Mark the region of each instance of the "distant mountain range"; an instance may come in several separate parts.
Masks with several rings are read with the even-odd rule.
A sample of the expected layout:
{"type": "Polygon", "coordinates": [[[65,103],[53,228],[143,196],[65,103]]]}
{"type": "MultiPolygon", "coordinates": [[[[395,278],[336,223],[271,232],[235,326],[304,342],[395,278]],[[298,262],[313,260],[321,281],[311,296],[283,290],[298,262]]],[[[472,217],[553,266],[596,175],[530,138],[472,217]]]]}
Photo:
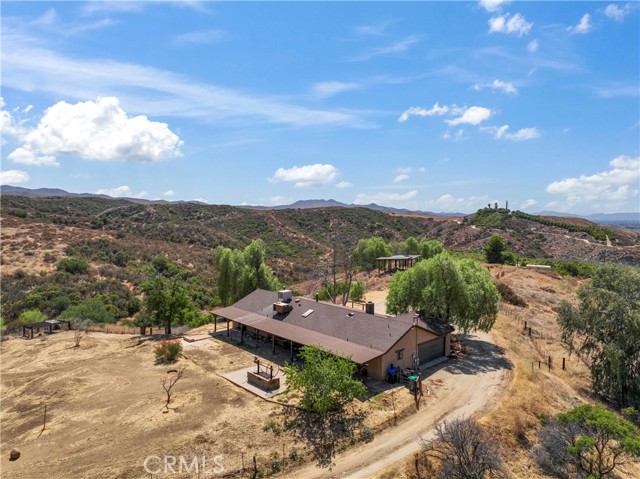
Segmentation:
{"type": "MultiPolygon", "coordinates": [[[[291,204],[271,206],[251,205],[238,205],[242,208],[257,210],[269,210],[302,209],[339,207],[348,208],[360,207],[393,214],[427,216],[466,216],[466,214],[458,212],[441,212],[437,213],[417,210],[411,210],[384,206],[372,203],[366,205],[342,203],[333,199],[326,200],[322,199],[311,199],[309,200],[299,200],[291,204]]],[[[551,211],[541,211],[533,214],[542,216],[576,217],[586,219],[595,223],[606,224],[640,224],[640,213],[606,213],[593,214],[585,216],[551,211]]],[[[33,197],[88,197],[113,198],[109,196],[89,193],[72,193],[61,189],[51,188],[44,188],[32,189],[7,185],[0,185],[0,194],[33,197]]],[[[137,198],[120,197],[116,198],[139,203],[169,203],[165,200],[149,200],[137,198]]],[[[203,203],[196,201],[178,201],[177,203],[203,203]]]]}

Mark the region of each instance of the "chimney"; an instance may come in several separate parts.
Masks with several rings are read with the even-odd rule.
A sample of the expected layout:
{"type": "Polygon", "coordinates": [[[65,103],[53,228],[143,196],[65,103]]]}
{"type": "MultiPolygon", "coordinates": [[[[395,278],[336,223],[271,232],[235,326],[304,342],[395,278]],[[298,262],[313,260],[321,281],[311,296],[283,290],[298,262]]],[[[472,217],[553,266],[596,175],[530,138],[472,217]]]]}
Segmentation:
{"type": "Polygon", "coordinates": [[[374,304],[372,301],[368,301],[365,306],[366,310],[366,313],[369,314],[373,315],[374,313],[374,304]]]}

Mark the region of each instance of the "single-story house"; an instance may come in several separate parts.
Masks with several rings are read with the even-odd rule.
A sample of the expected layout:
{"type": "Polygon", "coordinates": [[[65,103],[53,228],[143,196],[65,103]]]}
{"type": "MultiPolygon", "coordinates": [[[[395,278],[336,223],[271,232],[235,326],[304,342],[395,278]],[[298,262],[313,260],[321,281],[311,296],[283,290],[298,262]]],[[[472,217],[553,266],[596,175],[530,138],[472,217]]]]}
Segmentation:
{"type": "Polygon", "coordinates": [[[343,357],[348,357],[362,368],[366,368],[367,374],[376,379],[384,380],[391,365],[399,369],[413,367],[416,350],[418,354],[418,363],[422,364],[450,354],[450,336],[454,328],[434,318],[427,318],[411,313],[393,317],[374,313],[373,303],[367,303],[367,312],[358,311],[350,308],[301,297],[293,297],[291,290],[271,291],[257,289],[231,306],[213,310],[214,314],[227,320],[227,327],[239,327],[242,335],[247,331],[255,335],[272,338],[274,350],[276,342],[288,344],[293,352],[294,345],[317,345],[343,357]]]}

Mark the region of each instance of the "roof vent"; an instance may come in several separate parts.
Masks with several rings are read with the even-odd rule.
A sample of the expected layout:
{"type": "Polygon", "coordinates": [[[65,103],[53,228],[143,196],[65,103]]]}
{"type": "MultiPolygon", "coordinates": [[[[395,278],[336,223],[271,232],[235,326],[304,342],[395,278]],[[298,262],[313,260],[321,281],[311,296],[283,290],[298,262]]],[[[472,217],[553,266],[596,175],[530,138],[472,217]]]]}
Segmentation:
{"type": "Polygon", "coordinates": [[[302,317],[306,318],[307,317],[311,315],[314,311],[313,309],[310,309],[306,311],[302,314],[302,317]]]}

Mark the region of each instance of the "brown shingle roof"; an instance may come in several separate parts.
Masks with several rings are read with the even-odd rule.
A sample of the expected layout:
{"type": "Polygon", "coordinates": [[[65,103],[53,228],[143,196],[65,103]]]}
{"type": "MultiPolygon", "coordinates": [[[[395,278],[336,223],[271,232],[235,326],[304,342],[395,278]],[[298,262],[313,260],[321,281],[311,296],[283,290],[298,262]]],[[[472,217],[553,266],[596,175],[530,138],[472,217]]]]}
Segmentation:
{"type": "MultiPolygon", "coordinates": [[[[349,308],[299,297],[291,301],[292,310],[285,314],[279,314],[273,311],[273,304],[279,300],[277,292],[258,289],[229,307],[213,310],[214,314],[254,327],[271,334],[303,344],[316,344],[332,350],[344,356],[351,356],[353,360],[360,363],[365,362],[387,351],[413,327],[413,314],[408,314],[397,317],[369,314],[349,308]],[[311,314],[305,315],[310,310],[314,310],[311,314]]],[[[433,320],[419,319],[418,326],[440,336],[452,331],[452,327],[433,320]]]]}

